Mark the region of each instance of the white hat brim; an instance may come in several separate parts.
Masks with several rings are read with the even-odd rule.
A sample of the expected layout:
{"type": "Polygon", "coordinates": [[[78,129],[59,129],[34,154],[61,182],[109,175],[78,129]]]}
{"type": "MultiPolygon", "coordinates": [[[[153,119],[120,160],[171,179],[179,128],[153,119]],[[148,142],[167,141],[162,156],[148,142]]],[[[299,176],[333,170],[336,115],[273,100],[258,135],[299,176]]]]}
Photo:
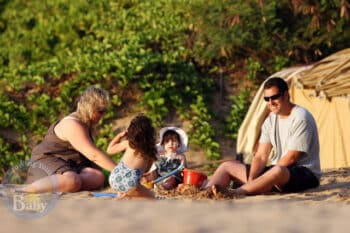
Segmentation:
{"type": "Polygon", "coordinates": [[[172,127],[167,127],[161,128],[159,133],[160,135],[160,141],[157,145],[156,144],[158,151],[164,150],[163,145],[162,147],[161,143],[163,140],[164,133],[170,130],[172,130],[179,134],[180,140],[180,145],[178,149],[177,148],[177,153],[181,154],[187,151],[188,149],[188,137],[184,130],[181,129],[181,128],[170,126],[172,127]]]}

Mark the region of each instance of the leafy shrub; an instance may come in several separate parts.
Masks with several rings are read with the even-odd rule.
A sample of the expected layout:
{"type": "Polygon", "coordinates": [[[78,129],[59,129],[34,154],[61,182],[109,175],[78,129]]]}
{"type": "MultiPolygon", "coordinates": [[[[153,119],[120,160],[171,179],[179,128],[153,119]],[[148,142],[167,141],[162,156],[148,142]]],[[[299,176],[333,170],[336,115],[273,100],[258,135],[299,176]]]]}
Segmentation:
{"type": "Polygon", "coordinates": [[[249,88],[252,92],[266,76],[288,65],[315,61],[347,46],[350,37],[347,1],[246,1],[242,0],[214,1],[161,0],[157,1],[127,0],[116,1],[102,0],[97,1],[83,0],[23,1],[22,0],[0,1],[0,131],[9,130],[20,136],[16,142],[1,137],[1,164],[2,169],[21,159],[29,157],[30,151],[29,145],[38,142],[51,123],[74,109],[74,102],[84,89],[91,85],[98,85],[108,90],[112,97],[112,103],[99,136],[96,140],[99,147],[106,147],[108,139],[114,135],[108,122],[119,116],[119,110],[137,102],[141,111],[145,111],[159,127],[166,116],[175,113],[191,122],[191,141],[203,147],[209,158],[218,158],[218,144],[215,140],[216,133],[211,124],[213,114],[207,106],[211,104],[209,98],[215,89],[213,77],[220,75],[219,69],[223,69],[227,73],[240,71],[244,74],[232,81],[238,85],[243,85],[243,90],[237,97],[232,97],[233,105],[227,121],[231,137],[235,138],[235,134],[251,97],[244,88],[249,88]]]}
{"type": "Polygon", "coordinates": [[[251,89],[246,88],[242,90],[241,90],[238,95],[232,95],[230,98],[232,102],[230,114],[229,115],[226,119],[226,126],[227,124],[226,132],[228,136],[235,140],[236,140],[238,135],[238,131],[249,108],[250,102],[249,103],[251,89]]]}
{"type": "Polygon", "coordinates": [[[190,109],[191,107],[191,114],[190,114],[192,122],[190,126],[190,141],[191,143],[200,147],[205,150],[207,158],[212,159],[220,159],[219,149],[219,145],[213,138],[215,137],[215,133],[210,123],[211,117],[205,104],[202,97],[198,96],[195,103],[191,104],[190,109]]]}

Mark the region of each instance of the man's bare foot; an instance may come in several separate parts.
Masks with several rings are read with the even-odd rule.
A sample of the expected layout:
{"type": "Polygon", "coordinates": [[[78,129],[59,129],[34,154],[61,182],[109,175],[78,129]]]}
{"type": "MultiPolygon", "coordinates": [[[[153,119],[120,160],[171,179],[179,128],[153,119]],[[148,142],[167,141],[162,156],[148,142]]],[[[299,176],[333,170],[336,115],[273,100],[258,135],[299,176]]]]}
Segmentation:
{"type": "Polygon", "coordinates": [[[211,192],[213,193],[214,197],[218,198],[221,197],[228,198],[232,198],[242,195],[234,189],[230,189],[217,185],[213,185],[211,188],[211,192]]]}

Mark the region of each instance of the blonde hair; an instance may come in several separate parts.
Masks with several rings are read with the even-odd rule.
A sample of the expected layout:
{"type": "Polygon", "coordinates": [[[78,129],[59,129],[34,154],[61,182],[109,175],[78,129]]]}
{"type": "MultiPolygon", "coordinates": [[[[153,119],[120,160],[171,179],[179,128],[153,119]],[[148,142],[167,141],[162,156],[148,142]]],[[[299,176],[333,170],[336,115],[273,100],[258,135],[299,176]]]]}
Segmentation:
{"type": "Polygon", "coordinates": [[[109,96],[107,91],[101,88],[95,87],[96,86],[92,86],[88,88],[87,88],[81,96],[77,104],[77,112],[78,116],[83,123],[85,123],[90,129],[92,126],[92,120],[94,112],[107,107],[109,103],[109,96]]]}

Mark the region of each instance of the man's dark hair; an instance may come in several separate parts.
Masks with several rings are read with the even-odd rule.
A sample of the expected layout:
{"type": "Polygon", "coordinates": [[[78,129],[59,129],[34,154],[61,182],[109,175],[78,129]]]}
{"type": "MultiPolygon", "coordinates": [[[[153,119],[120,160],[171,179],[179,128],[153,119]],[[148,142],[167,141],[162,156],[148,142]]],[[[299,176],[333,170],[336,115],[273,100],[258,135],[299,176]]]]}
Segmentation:
{"type": "Polygon", "coordinates": [[[268,89],[273,87],[277,87],[279,89],[279,93],[285,93],[283,92],[288,91],[288,85],[282,78],[278,77],[271,77],[273,78],[269,78],[264,84],[263,90],[268,89]]]}

